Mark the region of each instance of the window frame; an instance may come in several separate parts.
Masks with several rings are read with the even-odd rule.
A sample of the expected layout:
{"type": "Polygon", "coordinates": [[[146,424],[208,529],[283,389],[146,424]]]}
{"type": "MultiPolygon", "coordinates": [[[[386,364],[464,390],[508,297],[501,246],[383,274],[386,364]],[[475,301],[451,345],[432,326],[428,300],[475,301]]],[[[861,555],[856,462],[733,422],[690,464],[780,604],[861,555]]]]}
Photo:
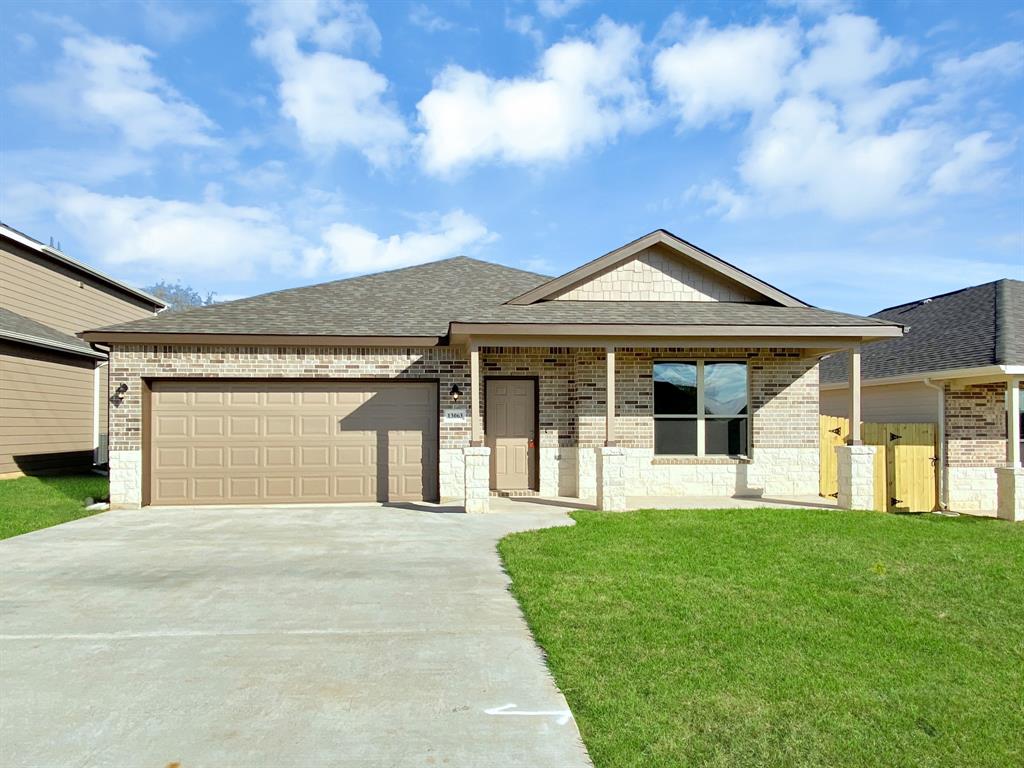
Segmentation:
{"type": "MultiPolygon", "coordinates": [[[[747,358],[724,357],[726,358],[689,358],[655,359],[651,365],[652,381],[651,398],[652,420],[655,424],[659,420],[692,420],[696,422],[696,454],[680,454],[658,453],[656,444],[653,448],[655,457],[674,458],[705,458],[709,456],[719,458],[750,459],[752,452],[753,431],[752,426],[751,390],[750,364],[747,358]],[[705,376],[704,372],[706,363],[742,363],[746,369],[746,413],[733,415],[709,415],[705,413],[705,376]],[[656,408],[654,370],[656,365],[685,364],[695,365],[697,398],[696,414],[658,414],[656,408]],[[717,420],[738,419],[745,418],[747,423],[745,452],[740,454],[706,454],[706,423],[708,419],[717,420]]],[[[652,428],[652,445],[655,432],[652,428]]]]}

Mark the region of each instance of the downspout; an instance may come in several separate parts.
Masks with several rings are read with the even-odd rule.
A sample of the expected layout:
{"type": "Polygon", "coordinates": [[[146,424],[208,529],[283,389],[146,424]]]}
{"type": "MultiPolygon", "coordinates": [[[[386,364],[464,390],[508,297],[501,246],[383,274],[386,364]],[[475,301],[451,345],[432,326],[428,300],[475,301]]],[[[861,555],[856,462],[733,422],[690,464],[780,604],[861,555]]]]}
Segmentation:
{"type": "Polygon", "coordinates": [[[938,485],[938,505],[940,511],[948,511],[948,505],[946,496],[947,476],[945,434],[944,385],[934,384],[930,378],[924,378],[923,384],[937,392],[938,417],[937,431],[938,443],[938,471],[937,475],[938,485]]]}

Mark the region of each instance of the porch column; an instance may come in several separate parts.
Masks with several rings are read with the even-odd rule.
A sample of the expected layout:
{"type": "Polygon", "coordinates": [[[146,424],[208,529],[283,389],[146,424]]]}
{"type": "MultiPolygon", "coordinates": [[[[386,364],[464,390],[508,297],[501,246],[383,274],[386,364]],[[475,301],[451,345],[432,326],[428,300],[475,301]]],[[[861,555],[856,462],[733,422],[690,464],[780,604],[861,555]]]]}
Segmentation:
{"type": "Polygon", "coordinates": [[[615,415],[615,403],[616,399],[615,382],[615,350],[614,346],[607,346],[606,351],[606,435],[605,446],[616,446],[615,415]]]}
{"type": "Polygon", "coordinates": [[[1020,442],[1020,387],[1021,379],[1015,377],[1007,382],[1006,406],[1007,424],[1007,436],[1006,467],[996,467],[997,487],[997,514],[999,518],[1017,522],[1024,522],[1024,468],[1021,463],[1020,442]]]}
{"type": "Polygon", "coordinates": [[[861,421],[862,417],[861,406],[861,349],[859,345],[850,349],[849,354],[848,377],[849,406],[848,411],[850,423],[850,429],[847,444],[852,445],[861,445],[861,421]]]}
{"type": "Polygon", "coordinates": [[[475,343],[470,346],[471,408],[470,416],[471,420],[471,446],[483,446],[483,428],[481,416],[481,384],[479,347],[475,343]]]}

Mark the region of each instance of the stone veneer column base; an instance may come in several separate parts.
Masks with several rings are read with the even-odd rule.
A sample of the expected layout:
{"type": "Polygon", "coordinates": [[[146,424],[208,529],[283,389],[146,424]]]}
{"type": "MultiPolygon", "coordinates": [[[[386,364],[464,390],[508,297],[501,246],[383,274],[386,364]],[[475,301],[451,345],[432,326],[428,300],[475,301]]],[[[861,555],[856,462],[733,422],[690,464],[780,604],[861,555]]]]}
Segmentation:
{"type": "Polygon", "coordinates": [[[597,455],[596,478],[596,504],[598,509],[604,511],[625,511],[626,504],[625,451],[621,447],[603,447],[598,449],[597,455]]]}
{"type": "Polygon", "coordinates": [[[997,467],[995,471],[997,479],[997,488],[998,498],[997,515],[1001,519],[1017,522],[1024,522],[1024,468],[1012,467],[997,467]]]}
{"type": "Polygon", "coordinates": [[[463,449],[465,464],[465,512],[472,514],[487,513],[489,509],[490,495],[490,448],[483,446],[471,446],[463,449]]]}
{"type": "Polygon", "coordinates": [[[874,508],[875,487],[874,464],[877,447],[862,445],[837,446],[837,463],[838,485],[837,503],[841,509],[869,510],[874,508]]]}
{"type": "Polygon", "coordinates": [[[142,452],[138,450],[111,450],[108,457],[109,474],[110,503],[112,508],[137,508],[141,506],[142,468],[142,452]]]}

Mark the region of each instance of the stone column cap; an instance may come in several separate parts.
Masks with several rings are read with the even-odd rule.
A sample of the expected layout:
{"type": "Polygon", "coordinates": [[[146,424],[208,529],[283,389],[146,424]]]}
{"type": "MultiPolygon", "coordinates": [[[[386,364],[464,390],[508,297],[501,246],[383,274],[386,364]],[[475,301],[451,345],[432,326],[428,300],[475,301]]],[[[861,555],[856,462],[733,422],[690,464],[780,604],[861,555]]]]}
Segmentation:
{"type": "Polygon", "coordinates": [[[484,446],[468,446],[463,448],[464,455],[469,456],[489,456],[491,451],[490,447],[484,446]]]}
{"type": "Polygon", "coordinates": [[[600,452],[602,456],[624,456],[625,452],[624,448],[617,446],[600,446],[600,452]]]}

